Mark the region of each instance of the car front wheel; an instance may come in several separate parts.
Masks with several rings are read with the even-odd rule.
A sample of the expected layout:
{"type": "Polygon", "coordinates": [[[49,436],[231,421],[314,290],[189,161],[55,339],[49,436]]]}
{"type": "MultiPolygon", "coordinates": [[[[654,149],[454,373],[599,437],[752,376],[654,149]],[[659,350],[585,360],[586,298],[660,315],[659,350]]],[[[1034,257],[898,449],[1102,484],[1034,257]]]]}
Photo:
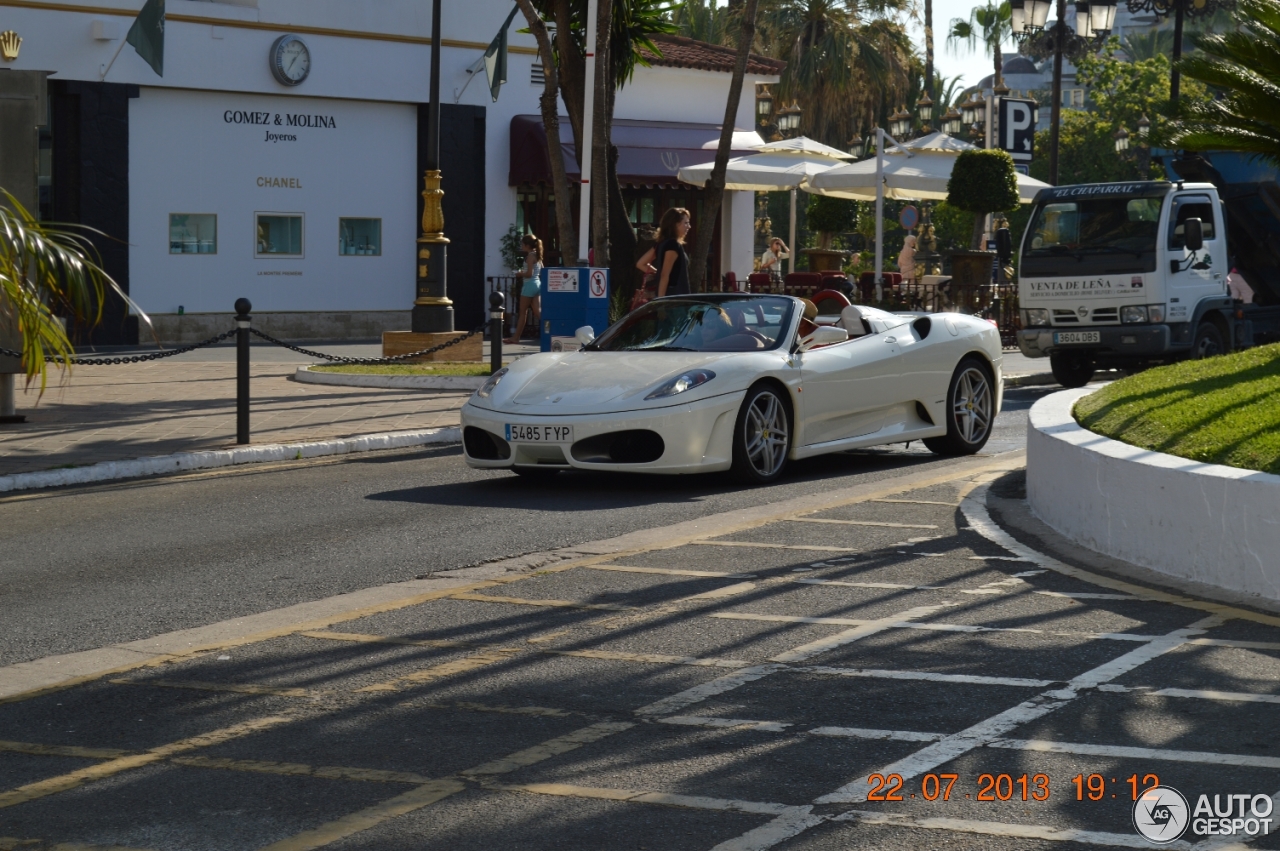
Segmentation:
{"type": "Polygon", "coordinates": [[[989,439],[996,414],[996,394],[992,375],[986,364],[974,357],[967,357],[957,366],[950,383],[947,400],[947,432],[945,436],[924,439],[925,446],[938,455],[967,455],[977,453],[989,439]]]}
{"type": "Polygon", "coordinates": [[[783,390],[764,383],[749,390],[738,415],[734,434],[733,453],[733,470],[739,479],[750,484],[764,484],[778,479],[785,468],[791,443],[791,426],[790,407],[783,390]]]}

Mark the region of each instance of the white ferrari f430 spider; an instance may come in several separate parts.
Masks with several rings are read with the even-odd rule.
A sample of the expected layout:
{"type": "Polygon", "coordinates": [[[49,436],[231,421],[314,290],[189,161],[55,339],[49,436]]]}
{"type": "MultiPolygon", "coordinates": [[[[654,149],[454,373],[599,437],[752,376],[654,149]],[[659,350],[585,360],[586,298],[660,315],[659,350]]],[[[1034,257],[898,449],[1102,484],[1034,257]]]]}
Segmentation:
{"type": "Polygon", "coordinates": [[[920,440],[934,453],[959,455],[979,452],[990,436],[1002,401],[1001,344],[997,328],[982,318],[950,313],[906,317],[854,304],[822,324],[810,302],[789,296],[757,294],[711,294],[658,298],[624,317],[596,338],[590,328],[579,329],[580,351],[524,356],[491,376],[461,411],[465,461],[472,467],[510,469],[522,475],[547,475],[568,468],[672,474],[732,470],[747,482],[764,483],[780,477],[788,461],[863,447],[920,440]]]}

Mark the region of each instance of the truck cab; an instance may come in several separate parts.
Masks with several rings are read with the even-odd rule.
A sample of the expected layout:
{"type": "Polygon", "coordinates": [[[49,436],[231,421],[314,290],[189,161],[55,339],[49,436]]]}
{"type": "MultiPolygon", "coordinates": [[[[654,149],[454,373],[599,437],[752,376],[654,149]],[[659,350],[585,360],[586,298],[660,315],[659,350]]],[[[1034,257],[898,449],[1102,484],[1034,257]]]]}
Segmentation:
{"type": "Polygon", "coordinates": [[[1062,186],[1043,189],[1038,195],[1020,248],[1019,291],[1022,327],[1017,336],[1022,353],[1030,357],[1049,357],[1054,376],[1065,386],[1082,386],[1097,369],[1158,364],[1193,356],[1204,357],[1245,345],[1246,330],[1233,323],[1232,300],[1225,285],[1230,267],[1224,211],[1216,188],[1210,183],[1135,182],[1062,186]]]}

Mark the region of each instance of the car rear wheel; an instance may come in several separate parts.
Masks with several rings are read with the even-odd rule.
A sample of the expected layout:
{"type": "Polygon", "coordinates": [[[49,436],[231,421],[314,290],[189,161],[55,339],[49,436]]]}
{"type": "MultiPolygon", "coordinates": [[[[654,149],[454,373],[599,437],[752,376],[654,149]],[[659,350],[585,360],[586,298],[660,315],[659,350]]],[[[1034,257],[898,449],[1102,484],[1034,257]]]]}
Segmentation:
{"type": "Polygon", "coordinates": [[[1066,388],[1076,388],[1085,386],[1092,378],[1095,373],[1095,368],[1091,359],[1083,353],[1077,352],[1050,354],[1050,363],[1052,374],[1059,384],[1066,388]]]}
{"type": "Polygon", "coordinates": [[[770,483],[780,477],[786,465],[791,443],[791,421],[790,406],[783,390],[764,383],[749,390],[737,417],[733,446],[733,471],[740,480],[750,484],[770,483]]]}
{"type": "Polygon", "coordinates": [[[996,397],[993,378],[989,368],[979,359],[967,356],[957,367],[951,380],[947,400],[947,432],[945,436],[924,439],[925,446],[938,455],[965,455],[977,453],[988,441],[994,424],[996,397]]]}

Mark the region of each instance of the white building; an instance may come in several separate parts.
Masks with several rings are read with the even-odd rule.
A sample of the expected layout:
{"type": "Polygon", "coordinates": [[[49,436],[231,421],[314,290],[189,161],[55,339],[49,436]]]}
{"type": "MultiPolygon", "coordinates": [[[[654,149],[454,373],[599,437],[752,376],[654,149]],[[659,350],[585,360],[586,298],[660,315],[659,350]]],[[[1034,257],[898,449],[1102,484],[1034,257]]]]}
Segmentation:
{"type": "MultiPolygon", "coordinates": [[[[225,329],[236,297],[250,298],[256,324],[293,339],[376,337],[382,330],[406,330],[414,289],[429,81],[431,4],[423,0],[168,0],[163,79],[126,44],[104,80],[101,73],[121,44],[143,0],[80,0],[58,3],[0,1],[0,30],[15,30],[23,39],[20,56],[0,67],[48,71],[50,125],[42,129],[41,212],[48,219],[84,223],[108,235],[97,240],[108,270],[152,317],[162,341],[189,340],[225,329]],[[294,36],[305,46],[310,73],[290,86],[274,77],[268,59],[283,36],[294,36]]],[[[541,88],[536,47],[518,14],[509,32],[508,82],[494,103],[477,62],[514,4],[511,0],[446,0],[443,10],[441,160],[449,254],[449,288],[459,330],[482,322],[487,277],[509,274],[500,257],[500,238],[518,218],[531,227],[545,216],[548,189],[515,166],[546,154],[511,147],[516,116],[537,116],[541,88]]],[[[665,204],[696,206],[699,191],[674,182],[676,167],[713,159],[730,78],[733,51],[671,38],[655,67],[641,69],[616,98],[622,163],[649,164],[624,178],[634,221],[660,215],[665,204]]],[[[730,193],[720,223],[716,270],[750,271],[753,233],[751,193],[730,193]]],[[[776,81],[780,63],[752,59],[736,126],[752,128],[754,83],[776,81]]],[[[134,342],[137,324],[117,313],[93,337],[99,343],[134,342]]]]}

